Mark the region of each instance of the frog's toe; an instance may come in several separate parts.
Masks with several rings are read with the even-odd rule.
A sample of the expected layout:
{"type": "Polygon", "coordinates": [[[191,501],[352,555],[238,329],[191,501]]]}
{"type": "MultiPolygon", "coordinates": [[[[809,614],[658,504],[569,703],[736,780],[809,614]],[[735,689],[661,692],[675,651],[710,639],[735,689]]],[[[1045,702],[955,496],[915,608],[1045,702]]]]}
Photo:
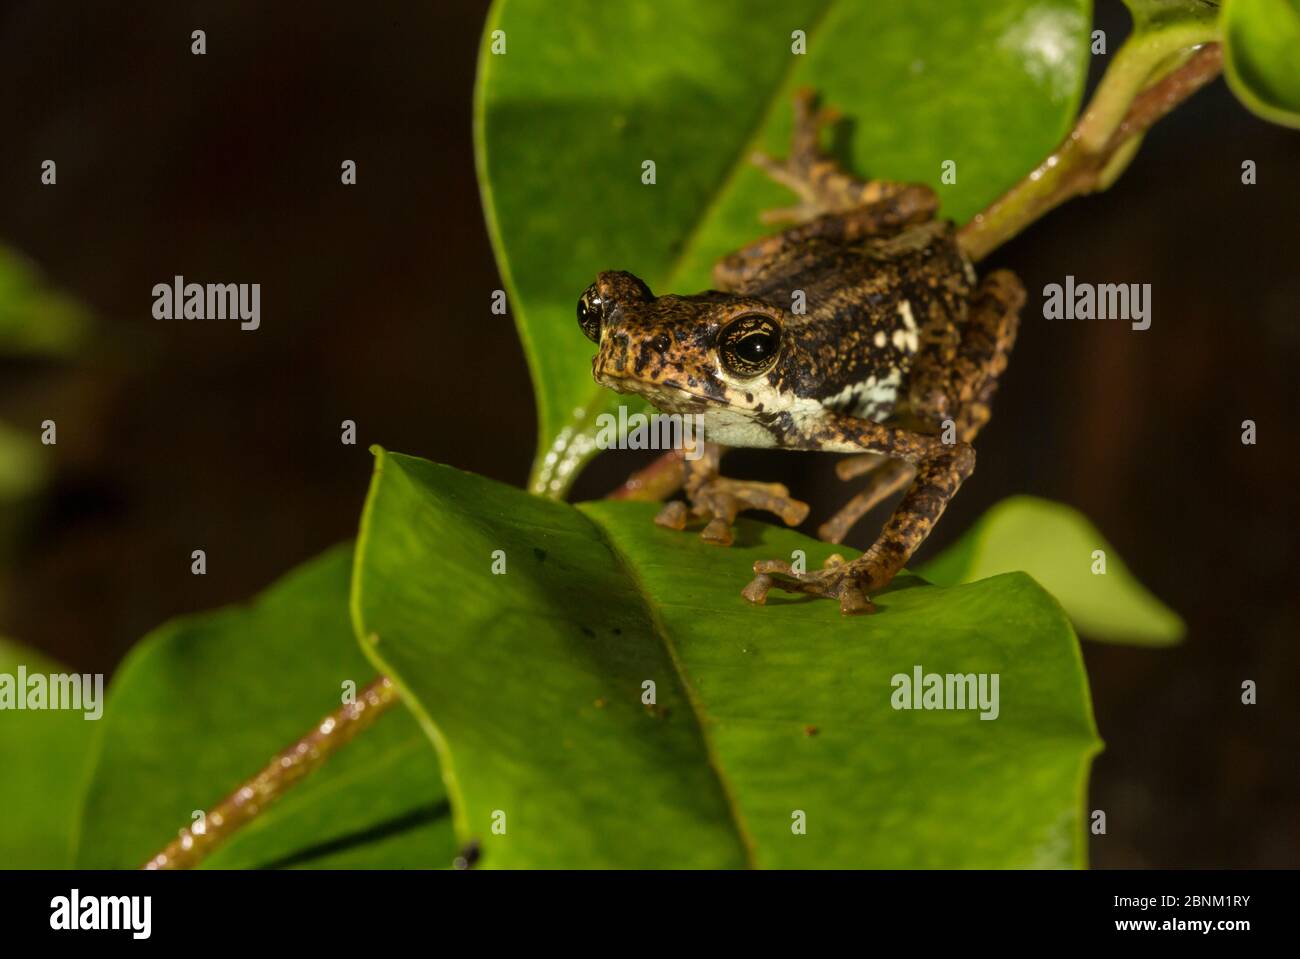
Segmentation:
{"type": "Polygon", "coordinates": [[[821,129],[834,125],[843,117],[840,110],[833,106],[822,104],[816,89],[809,85],[796,90],[793,99],[793,115],[792,150],[796,153],[816,148],[816,138],[821,129]]]}
{"type": "Polygon", "coordinates": [[[788,562],[780,560],[756,561],[752,567],[756,575],[766,577],[773,586],[789,592],[802,592],[829,597],[835,595],[831,580],[827,575],[827,570],[811,573],[803,573],[794,571],[788,562]]]}
{"type": "Polygon", "coordinates": [[[772,584],[771,578],[765,575],[759,574],[743,589],[741,595],[748,602],[753,605],[765,605],[767,594],[772,584]]]}
{"type": "Polygon", "coordinates": [[[727,520],[719,516],[715,516],[709,521],[701,532],[700,537],[703,541],[714,545],[727,546],[733,545],[734,537],[732,526],[727,520]]]}
{"type": "Polygon", "coordinates": [[[867,595],[850,581],[843,585],[839,594],[840,612],[844,615],[857,615],[874,613],[876,608],[867,595]]]}
{"type": "MultiPolygon", "coordinates": [[[[697,510],[699,515],[710,516],[699,537],[704,541],[715,545],[730,546],[734,539],[730,520],[734,517],[734,510],[713,514],[706,508],[697,510]]],[[[653,521],[659,526],[676,531],[684,531],[691,512],[683,501],[671,501],[663,505],[653,521]]]]}
{"type": "Polygon", "coordinates": [[[806,185],[804,181],[791,167],[788,161],[776,158],[763,151],[755,151],[750,156],[750,162],[765,172],[773,179],[789,187],[795,192],[802,192],[806,185]]]}
{"type": "Polygon", "coordinates": [[[788,577],[797,579],[800,574],[794,572],[788,562],[781,560],[760,560],[753,563],[753,571],[759,575],[788,577]]]}
{"type": "Polygon", "coordinates": [[[670,501],[664,505],[655,517],[654,522],[663,527],[679,531],[685,529],[688,513],[686,506],[682,501],[670,501]]]}
{"type": "Polygon", "coordinates": [[[785,561],[759,561],[754,564],[755,578],[741,594],[752,603],[760,604],[765,601],[767,591],[773,586],[788,592],[798,592],[839,601],[841,613],[851,615],[872,613],[876,609],[867,592],[873,587],[872,576],[866,567],[845,562],[841,556],[833,555],[826,562],[822,571],[811,573],[795,573],[785,561]]]}
{"type": "Polygon", "coordinates": [[[734,540],[733,524],[737,515],[745,510],[759,510],[777,515],[787,526],[795,526],[803,522],[809,511],[809,505],[792,498],[784,485],[726,479],[716,477],[689,491],[690,507],[680,501],[673,501],[664,505],[654,519],[657,525],[679,531],[685,529],[691,515],[704,519],[706,524],[700,534],[702,540],[713,545],[730,546],[734,540]]]}
{"type": "Polygon", "coordinates": [[[776,515],[788,526],[797,526],[807,517],[809,510],[808,504],[792,498],[783,484],[742,481],[718,478],[701,489],[697,495],[695,511],[703,515],[725,518],[729,525],[737,514],[745,510],[756,510],[776,515]]]}

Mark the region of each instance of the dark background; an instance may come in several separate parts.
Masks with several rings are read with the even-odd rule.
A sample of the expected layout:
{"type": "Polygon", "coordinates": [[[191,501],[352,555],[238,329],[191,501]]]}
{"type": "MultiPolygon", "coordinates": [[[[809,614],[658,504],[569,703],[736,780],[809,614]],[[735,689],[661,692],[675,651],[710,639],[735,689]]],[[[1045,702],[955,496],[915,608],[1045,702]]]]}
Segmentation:
{"type": "MultiPolygon", "coordinates": [[[[0,240],[36,259],[54,285],[79,297],[97,314],[97,341],[71,363],[0,362],[0,417],[36,432],[47,417],[59,422],[52,485],[26,517],[17,553],[0,576],[0,630],[83,670],[110,671],[136,639],[171,616],[244,600],[300,561],[353,534],[369,477],[371,441],[521,485],[530,463],[536,429],[527,371],[512,325],[484,308],[499,281],[481,218],[470,138],[472,81],[485,4],[466,2],[292,5],[249,2],[88,4],[27,0],[0,5],[0,240]],[[234,325],[153,321],[151,286],[178,273],[198,281],[261,282],[263,327],[252,334],[234,325]],[[207,56],[191,56],[189,33],[198,26],[208,33],[207,56]],[[58,160],[58,187],[39,185],[39,163],[58,160]],[[339,185],[341,160],[358,162],[358,186],[339,185]],[[208,575],[190,575],[191,549],[207,550],[208,575]],[[340,445],[339,422],[359,423],[358,445],[340,445]]],[[[926,550],[943,546],[1000,497],[1025,491],[1076,505],[1098,525],[1141,579],[1189,622],[1187,643],[1162,652],[1084,643],[1099,726],[1108,746],[1093,768],[1090,805],[1107,811],[1109,835],[1091,841],[1094,865],[1300,865],[1297,563],[1297,366],[1300,361],[1300,271],[1296,270],[1300,135],[1249,116],[1219,81],[1152,131],[1130,172],[1107,194],[1074,202],[995,255],[989,264],[1016,269],[1031,293],[1022,333],[980,448],[980,465],[926,550]],[[1121,323],[1042,321],[1038,291],[1068,274],[1098,282],[1151,282],[1154,323],[1138,335],[1121,323]],[[1241,680],[1259,683],[1259,706],[1239,705],[1241,680]],[[1240,422],[1258,421],[1258,446],[1240,444],[1240,422]],[[1257,161],[1259,185],[1240,184],[1244,159],[1257,161]]],[[[742,452],[729,471],[784,480],[824,518],[847,494],[824,460],[742,452]]],[[[636,464],[627,454],[599,459],[579,481],[578,497],[600,496],[636,464]]],[[[1099,21],[1116,49],[1128,21],[1117,2],[1100,0],[1099,21]]]]}

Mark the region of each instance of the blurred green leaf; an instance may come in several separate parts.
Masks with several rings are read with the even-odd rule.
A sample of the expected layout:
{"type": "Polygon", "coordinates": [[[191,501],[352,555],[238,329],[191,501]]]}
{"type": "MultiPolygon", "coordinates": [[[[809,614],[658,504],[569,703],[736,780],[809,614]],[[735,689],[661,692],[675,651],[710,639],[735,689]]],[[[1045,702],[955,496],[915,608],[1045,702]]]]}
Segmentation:
{"type": "MultiPolygon", "coordinates": [[[[5,792],[0,823],[0,869],[44,869],[67,868],[72,864],[74,827],[96,723],[85,718],[85,711],[57,710],[7,710],[0,711],[0,770],[4,774],[5,792]]],[[[64,673],[67,669],[37,653],[0,638],[0,673],[16,679],[20,667],[24,667],[27,675],[64,673]]]]}
{"type": "Polygon", "coordinates": [[[875,616],[843,618],[834,602],[774,595],[763,609],[748,606],[739,595],[753,561],[805,551],[813,569],[833,548],[783,529],[746,521],[738,525],[738,546],[724,550],[653,524],[654,505],[606,501],[571,507],[423,460],[379,452],[359,541],[352,610],[357,631],[376,664],[395,680],[440,750],[460,840],[479,840],[486,867],[1066,867],[1085,861],[1084,799],[1089,759],[1099,748],[1077,642],[1061,607],[1026,575],[1012,574],[952,588],[932,587],[906,575],[879,597],[875,616]],[[920,666],[934,673],[998,673],[1001,713],[983,722],[975,712],[894,710],[892,678],[920,666]],[[806,813],[806,836],[791,831],[795,811],[806,813]],[[643,702],[647,680],[656,684],[654,705],[643,702]]]}
{"type": "Polygon", "coordinates": [[[1225,0],[1222,17],[1226,77],[1230,87],[1241,101],[1256,114],[1272,122],[1292,127],[1300,127],[1300,0],[1225,0]]]}
{"type": "Polygon", "coordinates": [[[68,354],[82,342],[88,329],[88,315],[84,307],[73,299],[44,287],[34,266],[13,252],[0,247],[0,354],[56,356],[68,354]]]}
{"type": "MultiPolygon", "coordinates": [[[[159,628],[137,646],[114,679],[82,820],[78,866],[89,868],[126,868],[140,865],[191,822],[191,812],[212,807],[340,704],[344,680],[363,687],[374,674],[350,634],[347,605],[352,548],[343,545],[289,574],[250,605],[183,619],[159,628]]],[[[448,867],[456,853],[435,755],[409,713],[398,706],[238,834],[204,863],[210,867],[347,865],[372,868],[448,867]]]]}
{"type": "Polygon", "coordinates": [[[924,578],[937,585],[956,585],[1018,570],[1029,574],[1060,602],[1080,632],[1092,639],[1158,646],[1177,643],[1186,631],[1180,618],[1140,584],[1114,550],[1084,515],[1065,505],[1029,496],[1014,496],[994,506],[950,548],[918,571],[924,578]],[[1105,575],[1092,573],[1094,550],[1105,551],[1105,575]]]}
{"type": "MultiPolygon", "coordinates": [[[[15,253],[0,246],[0,356],[57,356],[69,353],[84,340],[89,325],[86,310],[72,299],[44,288],[34,267],[15,253]]],[[[46,475],[41,449],[31,436],[0,421],[0,509],[30,496],[40,488],[46,475]]],[[[17,520],[15,513],[0,513],[0,547],[6,545],[13,535],[17,520]]]]}
{"type": "Polygon", "coordinates": [[[533,376],[541,425],[532,489],[561,495],[593,450],[594,418],[619,402],[615,394],[598,388],[590,377],[591,344],[580,335],[574,314],[577,298],[601,269],[627,269],[646,279],[656,292],[691,292],[709,286],[712,262],[763,233],[759,211],[791,204],[792,198],[747,162],[755,148],[784,156],[788,140],[792,92],[812,84],[847,117],[841,152],[853,169],[875,177],[931,183],[939,190],[945,216],[963,221],[1014,183],[1060,140],[1074,117],[1086,76],[1089,0],[1018,0],[955,4],[948,0],[866,3],[843,0],[795,0],[757,5],[736,0],[632,0],[623,3],[496,0],[485,31],[476,96],[476,145],[479,179],[494,247],[533,376]],[[941,163],[956,161],[957,183],[940,185],[941,163]],[[791,54],[794,30],[806,33],[807,55],[791,54]],[[642,162],[656,162],[656,185],[642,185],[642,162]],[[490,52],[496,30],[505,32],[505,55],[490,52]]]}
{"type": "Polygon", "coordinates": [[[1122,0],[1134,19],[1135,31],[1154,29],[1177,23],[1185,23],[1197,20],[1212,22],[1219,14],[1220,0],[1122,0]]]}
{"type": "Polygon", "coordinates": [[[0,421],[0,506],[28,497],[40,487],[45,475],[45,470],[41,460],[39,444],[28,434],[19,431],[0,421]]]}

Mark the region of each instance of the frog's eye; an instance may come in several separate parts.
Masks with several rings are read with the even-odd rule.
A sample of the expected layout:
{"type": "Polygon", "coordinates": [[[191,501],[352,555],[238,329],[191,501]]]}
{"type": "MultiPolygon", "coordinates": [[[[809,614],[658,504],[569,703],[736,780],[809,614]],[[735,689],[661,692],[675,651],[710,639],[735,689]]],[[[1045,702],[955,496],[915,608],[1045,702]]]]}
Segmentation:
{"type": "Polygon", "coordinates": [[[717,344],[719,358],[725,370],[736,377],[749,378],[763,374],[772,368],[776,361],[781,339],[781,327],[777,322],[765,315],[755,314],[740,317],[725,326],[718,335],[717,344]]]}
{"type": "Polygon", "coordinates": [[[592,283],[583,294],[577,303],[577,318],[585,336],[593,342],[599,344],[602,323],[605,310],[605,302],[600,295],[596,285],[592,283]]]}

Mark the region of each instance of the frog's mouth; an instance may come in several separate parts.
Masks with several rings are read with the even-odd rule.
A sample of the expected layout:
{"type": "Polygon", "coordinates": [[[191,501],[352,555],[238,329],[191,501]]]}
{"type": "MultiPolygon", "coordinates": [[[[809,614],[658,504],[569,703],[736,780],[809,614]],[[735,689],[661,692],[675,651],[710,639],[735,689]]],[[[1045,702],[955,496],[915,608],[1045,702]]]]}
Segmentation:
{"type": "Polygon", "coordinates": [[[594,377],[598,383],[621,394],[635,394],[643,397],[658,409],[665,412],[688,413],[697,413],[725,405],[717,400],[672,383],[655,382],[597,372],[594,377]]]}

